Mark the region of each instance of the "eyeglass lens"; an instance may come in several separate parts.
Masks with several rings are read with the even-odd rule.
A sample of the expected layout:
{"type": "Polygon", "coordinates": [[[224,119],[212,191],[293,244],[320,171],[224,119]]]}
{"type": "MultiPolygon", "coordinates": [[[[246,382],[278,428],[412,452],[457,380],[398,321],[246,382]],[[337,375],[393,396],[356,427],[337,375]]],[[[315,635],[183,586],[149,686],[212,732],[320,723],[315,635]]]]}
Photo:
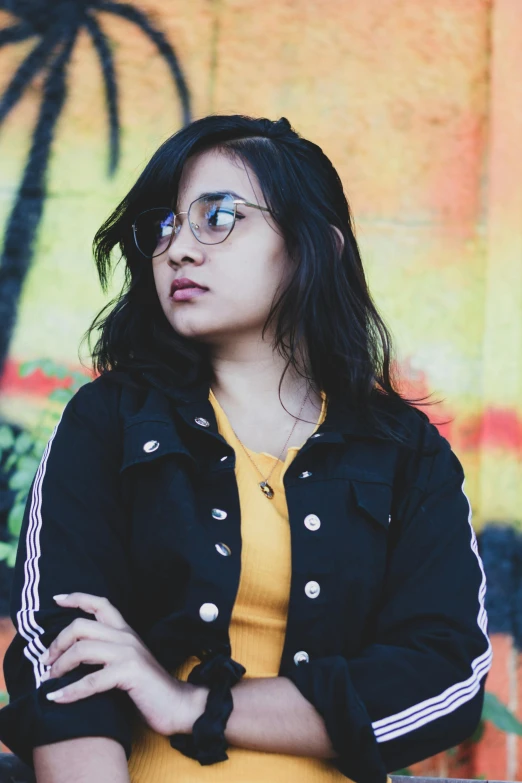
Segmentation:
{"type": "MultiPolygon", "coordinates": [[[[191,203],[187,217],[193,234],[202,244],[216,244],[224,241],[230,233],[235,223],[236,206],[234,202],[234,197],[229,194],[213,194],[209,196],[203,196],[191,203]]],[[[166,208],[154,208],[141,213],[134,222],[136,244],[142,253],[148,257],[154,257],[165,252],[181,228],[180,218],[174,215],[173,211],[166,208]]]]}

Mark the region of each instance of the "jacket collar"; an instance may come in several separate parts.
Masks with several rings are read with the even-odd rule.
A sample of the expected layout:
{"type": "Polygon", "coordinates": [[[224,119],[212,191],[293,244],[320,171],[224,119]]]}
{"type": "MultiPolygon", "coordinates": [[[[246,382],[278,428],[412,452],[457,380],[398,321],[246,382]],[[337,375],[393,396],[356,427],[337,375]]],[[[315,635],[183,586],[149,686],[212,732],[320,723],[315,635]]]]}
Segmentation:
{"type": "MultiPolygon", "coordinates": [[[[328,440],[337,440],[335,433],[339,436],[366,437],[381,439],[386,439],[385,435],[380,431],[376,422],[383,417],[383,412],[389,422],[390,411],[386,411],[383,404],[383,396],[375,391],[375,420],[362,415],[360,410],[344,400],[334,397],[328,400],[327,414],[324,422],[317,431],[329,435],[328,440]]],[[[211,403],[208,398],[210,386],[207,379],[198,381],[187,387],[174,386],[159,378],[155,373],[146,371],[142,373],[146,381],[169,398],[175,401],[178,412],[187,423],[192,424],[198,416],[209,420],[211,432],[217,432],[217,424],[211,403]]],[[[393,417],[395,427],[407,432],[403,423],[397,418],[393,417]]]]}

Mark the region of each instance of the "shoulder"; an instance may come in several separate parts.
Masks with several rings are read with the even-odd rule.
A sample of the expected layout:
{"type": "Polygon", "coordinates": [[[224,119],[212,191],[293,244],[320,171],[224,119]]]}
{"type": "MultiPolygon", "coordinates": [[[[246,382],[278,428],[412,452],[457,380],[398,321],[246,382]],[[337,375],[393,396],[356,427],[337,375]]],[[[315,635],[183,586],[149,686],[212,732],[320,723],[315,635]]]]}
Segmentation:
{"type": "Polygon", "coordinates": [[[78,414],[87,414],[97,412],[104,408],[110,407],[118,401],[122,389],[111,378],[113,372],[107,372],[86,383],[79,388],[66,407],[71,412],[78,414]]]}
{"type": "Polygon", "coordinates": [[[407,486],[416,486],[420,491],[429,492],[452,482],[462,482],[464,478],[463,466],[452,448],[451,444],[442,434],[436,425],[432,423],[425,411],[412,405],[394,400],[384,399],[384,395],[380,394],[375,397],[375,407],[380,413],[380,419],[401,438],[397,444],[402,476],[407,486]]]}
{"type": "Polygon", "coordinates": [[[129,372],[108,371],[82,386],[75,394],[64,409],[62,419],[74,419],[79,420],[96,429],[111,432],[118,428],[125,415],[126,407],[133,407],[134,400],[143,393],[142,388],[136,382],[129,372]]]}

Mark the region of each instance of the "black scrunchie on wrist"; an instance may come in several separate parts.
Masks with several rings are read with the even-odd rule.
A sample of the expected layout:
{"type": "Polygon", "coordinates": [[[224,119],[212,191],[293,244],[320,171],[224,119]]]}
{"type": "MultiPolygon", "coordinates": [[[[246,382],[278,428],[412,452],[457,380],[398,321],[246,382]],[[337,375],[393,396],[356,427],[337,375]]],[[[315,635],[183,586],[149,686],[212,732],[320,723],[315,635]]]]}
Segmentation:
{"type": "Polygon", "coordinates": [[[228,746],[224,735],[227,722],[233,708],[231,689],[241,678],[247,669],[228,656],[221,653],[195,666],[187,680],[194,685],[203,685],[210,688],[204,713],[194,723],[191,735],[177,734],[170,736],[170,744],[185,755],[198,761],[202,765],[208,765],[229,759],[226,750],[228,746]]]}

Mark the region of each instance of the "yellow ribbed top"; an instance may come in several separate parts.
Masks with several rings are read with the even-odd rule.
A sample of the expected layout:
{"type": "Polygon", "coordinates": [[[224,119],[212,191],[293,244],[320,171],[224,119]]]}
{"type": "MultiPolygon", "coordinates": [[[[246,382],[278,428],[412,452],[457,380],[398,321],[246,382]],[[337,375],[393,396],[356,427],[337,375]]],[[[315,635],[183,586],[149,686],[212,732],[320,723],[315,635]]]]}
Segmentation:
{"type": "MultiPolygon", "coordinates": [[[[246,668],[245,677],[278,677],[285,636],[291,574],[291,546],[288,514],[283,483],[283,475],[301,447],[290,447],[284,461],[278,461],[269,482],[275,492],[274,499],[266,499],[258,485],[261,478],[241,447],[222,408],[211,391],[209,397],[217,418],[219,432],[234,449],[236,456],[236,476],[240,498],[242,549],[240,582],[229,629],[232,657],[246,668]]],[[[347,783],[348,779],[327,760],[255,751],[232,747],[227,750],[229,760],[204,767],[172,748],[167,737],[157,734],[141,723],[137,728],[129,761],[131,783],[200,783],[205,780],[214,783],[261,783],[347,783]]],[[[274,464],[275,457],[269,454],[249,451],[265,478],[274,464]]],[[[191,670],[200,660],[191,657],[174,673],[180,680],[186,680],[191,670]]],[[[317,427],[324,421],[327,403],[323,394],[323,404],[317,427]]],[[[228,542],[219,534],[219,522],[216,522],[216,541],[228,542]]]]}

